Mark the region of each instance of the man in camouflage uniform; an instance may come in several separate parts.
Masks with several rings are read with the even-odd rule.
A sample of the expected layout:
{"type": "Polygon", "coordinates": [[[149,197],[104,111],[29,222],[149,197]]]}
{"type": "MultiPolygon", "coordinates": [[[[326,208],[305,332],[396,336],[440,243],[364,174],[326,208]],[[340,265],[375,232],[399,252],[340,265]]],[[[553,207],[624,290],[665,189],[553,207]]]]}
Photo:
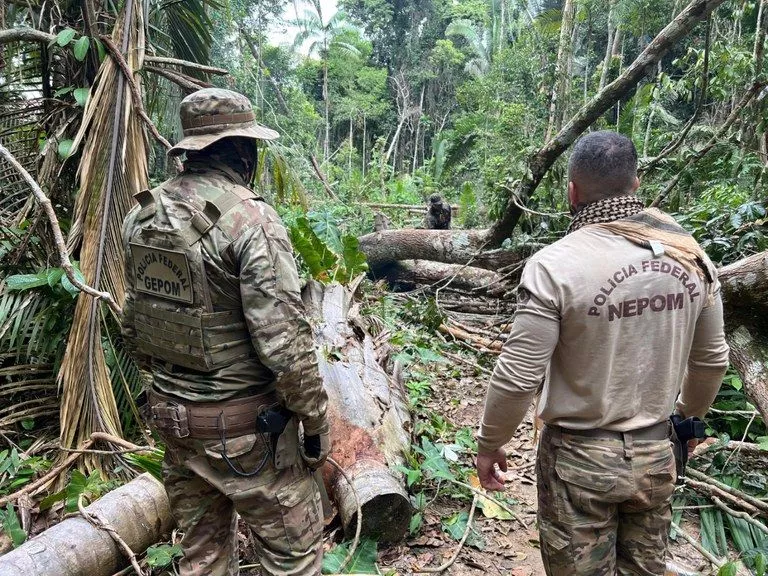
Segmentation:
{"type": "Polygon", "coordinates": [[[552,576],[663,575],[671,516],[670,497],[674,490],[676,467],[669,438],[669,414],[675,408],[682,417],[704,417],[717,392],[728,363],[728,348],[724,338],[722,305],[714,267],[693,238],[663,212],[648,208],[634,195],[639,185],[636,172],[637,154],[631,141],[613,132],[592,132],[574,146],[569,165],[569,200],[575,214],[566,237],[536,253],[525,266],[518,293],[518,308],[511,334],[504,346],[490,382],[478,444],[477,470],[481,485],[492,490],[502,489],[504,479],[494,465],[506,472],[506,455],[502,449],[526,414],[534,393],[541,388],[537,415],[545,424],[538,451],[538,514],[542,556],[546,572],[552,576]]]}
{"type": "Polygon", "coordinates": [[[127,286],[123,322],[125,340],[139,362],[153,373],[146,413],[166,445],[163,478],[176,522],[183,533],[181,575],[234,575],[238,574],[237,512],[251,528],[265,574],[320,575],[323,527],[319,493],[310,473],[324,462],[329,450],[326,396],[317,367],[311,332],[300,297],[299,280],[288,235],[275,211],[249,189],[257,161],[257,141],[276,138],[278,133],[257,124],[248,98],[229,90],[203,89],[185,98],[180,106],[184,137],[169,154],[187,153],[183,172],[151,191],[137,195],[138,205],[128,215],[123,226],[127,286]]]}

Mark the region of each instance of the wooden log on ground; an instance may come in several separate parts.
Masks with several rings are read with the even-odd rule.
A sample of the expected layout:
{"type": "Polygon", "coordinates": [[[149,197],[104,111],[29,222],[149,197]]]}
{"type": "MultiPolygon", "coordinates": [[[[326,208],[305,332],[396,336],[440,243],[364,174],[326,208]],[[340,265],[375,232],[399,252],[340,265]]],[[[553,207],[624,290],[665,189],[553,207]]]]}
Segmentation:
{"type": "Polygon", "coordinates": [[[502,249],[488,250],[487,230],[447,230],[401,229],[399,230],[385,230],[365,235],[359,238],[359,247],[366,255],[370,267],[374,271],[383,266],[404,260],[427,260],[452,264],[470,264],[471,266],[496,271],[503,267],[520,263],[527,254],[512,250],[502,249]]]}
{"type": "MultiPolygon", "coordinates": [[[[337,284],[325,286],[311,281],[304,292],[305,304],[314,324],[319,367],[329,399],[328,412],[331,427],[332,457],[344,470],[354,485],[362,508],[362,535],[386,542],[398,541],[405,535],[409,527],[412,509],[402,476],[394,467],[404,463],[404,451],[410,444],[410,416],[407,410],[405,394],[400,384],[386,373],[378,363],[377,350],[349,290],[337,284]]],[[[357,520],[355,496],[343,476],[327,464],[322,471],[329,492],[337,503],[343,527],[348,536],[354,534],[357,520]]]]}
{"type": "MultiPolygon", "coordinates": [[[[128,560],[108,533],[95,527],[82,517],[68,518],[46,530],[14,550],[0,557],[0,575],[5,576],[111,576],[127,566],[128,560]]],[[[110,492],[86,508],[89,513],[113,527],[129,547],[136,553],[140,553],[170,532],[173,522],[166,493],[161,483],[148,474],[143,474],[130,482],[110,492]]]]}
{"type": "Polygon", "coordinates": [[[738,372],[744,384],[744,389],[759,411],[764,421],[768,422],[768,252],[762,252],[736,262],[723,268],[719,272],[725,310],[727,340],[731,349],[730,354],[731,362],[738,372]]]}
{"type": "Polygon", "coordinates": [[[423,260],[405,260],[382,268],[381,273],[390,284],[411,284],[432,285],[436,288],[446,287],[491,295],[500,295],[510,288],[503,280],[499,274],[491,270],[454,264],[446,264],[423,260]]]}

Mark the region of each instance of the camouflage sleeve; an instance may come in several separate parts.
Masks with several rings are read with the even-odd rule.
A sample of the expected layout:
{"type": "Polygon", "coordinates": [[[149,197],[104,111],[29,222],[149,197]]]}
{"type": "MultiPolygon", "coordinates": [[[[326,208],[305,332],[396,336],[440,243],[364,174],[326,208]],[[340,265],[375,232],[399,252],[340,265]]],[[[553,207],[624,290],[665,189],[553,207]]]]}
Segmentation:
{"type": "Polygon", "coordinates": [[[318,370],[312,334],[301,299],[299,279],[290,242],[286,230],[275,218],[244,231],[232,244],[235,261],[239,263],[241,297],[244,313],[254,346],[261,362],[275,374],[277,394],[284,406],[296,414],[303,423],[306,434],[311,435],[327,432],[326,410],[327,396],[318,370]]]}

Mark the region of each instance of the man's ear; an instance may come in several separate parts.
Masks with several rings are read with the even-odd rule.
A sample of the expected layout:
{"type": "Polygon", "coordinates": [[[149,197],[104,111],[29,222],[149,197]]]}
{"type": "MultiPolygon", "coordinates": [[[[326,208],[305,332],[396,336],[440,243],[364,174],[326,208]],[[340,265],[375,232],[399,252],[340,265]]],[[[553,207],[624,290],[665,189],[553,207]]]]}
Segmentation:
{"type": "Polygon", "coordinates": [[[632,187],[632,193],[638,192],[637,191],[640,186],[640,181],[639,177],[635,176],[634,181],[632,187]]]}
{"type": "Polygon", "coordinates": [[[576,185],[573,181],[568,181],[568,198],[570,206],[574,209],[578,206],[580,201],[578,191],[576,185]]]}

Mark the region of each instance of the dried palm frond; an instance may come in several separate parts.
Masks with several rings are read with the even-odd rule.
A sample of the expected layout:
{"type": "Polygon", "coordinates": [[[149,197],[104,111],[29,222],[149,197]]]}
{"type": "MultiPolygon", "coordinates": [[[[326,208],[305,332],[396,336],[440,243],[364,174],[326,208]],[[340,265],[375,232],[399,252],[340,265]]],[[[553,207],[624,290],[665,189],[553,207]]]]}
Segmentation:
{"type": "MultiPolygon", "coordinates": [[[[109,58],[102,64],[87,102],[83,121],[72,148],[83,147],[79,170],[80,188],[68,241],[69,249],[81,248],[80,266],[88,284],[111,293],[119,303],[124,299],[123,254],[120,234],[122,221],[133,203],[132,196],[147,184],[147,144],[141,121],[132,103],[128,85],[118,66],[109,58]]],[[[62,388],[60,442],[65,447],[76,447],[97,430],[120,436],[121,429],[116,402],[106,362],[102,340],[102,326],[99,302],[81,293],[78,299],[68,344],[58,379],[62,388]]],[[[141,68],[145,46],[142,4],[135,0],[127,0],[124,11],[118,19],[111,38],[121,50],[131,70],[136,71],[141,68]]],[[[98,469],[99,462],[90,459],[85,466],[98,469]]]]}

